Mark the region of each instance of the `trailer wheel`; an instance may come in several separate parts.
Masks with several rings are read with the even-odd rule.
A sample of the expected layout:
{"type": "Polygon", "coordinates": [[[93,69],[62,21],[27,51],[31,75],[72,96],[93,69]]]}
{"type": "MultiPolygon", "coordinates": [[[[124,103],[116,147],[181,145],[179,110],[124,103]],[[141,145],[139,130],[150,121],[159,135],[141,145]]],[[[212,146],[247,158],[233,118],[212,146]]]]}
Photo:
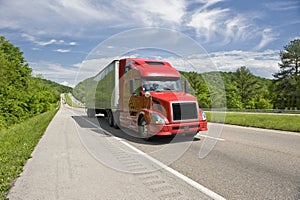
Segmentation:
{"type": "Polygon", "coordinates": [[[107,111],[108,123],[112,128],[114,125],[114,120],[113,115],[111,111],[107,111]]]}
{"type": "Polygon", "coordinates": [[[142,117],[139,122],[138,130],[140,135],[141,135],[141,136],[145,141],[149,141],[150,139],[150,137],[148,131],[148,125],[145,118],[143,117],[142,117]]]}

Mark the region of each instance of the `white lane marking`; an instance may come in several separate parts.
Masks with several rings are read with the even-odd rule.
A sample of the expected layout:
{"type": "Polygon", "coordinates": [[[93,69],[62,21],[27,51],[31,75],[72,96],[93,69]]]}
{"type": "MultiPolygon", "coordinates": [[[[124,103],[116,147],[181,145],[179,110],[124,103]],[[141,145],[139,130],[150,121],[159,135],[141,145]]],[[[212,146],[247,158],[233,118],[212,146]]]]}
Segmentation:
{"type": "Polygon", "coordinates": [[[220,141],[225,141],[225,139],[221,138],[212,137],[207,135],[199,134],[196,136],[206,137],[207,138],[214,139],[220,141]]]}
{"type": "Polygon", "coordinates": [[[225,198],[216,193],[202,185],[188,177],[175,170],[174,169],[169,167],[161,162],[152,157],[146,153],[133,146],[120,138],[117,137],[112,135],[112,134],[105,130],[100,127],[92,122],[83,118],[86,121],[107,134],[111,135],[112,137],[133,150],[151,161],[159,166],[182,180],[193,187],[197,189],[211,198],[217,200],[225,200],[225,198]]]}

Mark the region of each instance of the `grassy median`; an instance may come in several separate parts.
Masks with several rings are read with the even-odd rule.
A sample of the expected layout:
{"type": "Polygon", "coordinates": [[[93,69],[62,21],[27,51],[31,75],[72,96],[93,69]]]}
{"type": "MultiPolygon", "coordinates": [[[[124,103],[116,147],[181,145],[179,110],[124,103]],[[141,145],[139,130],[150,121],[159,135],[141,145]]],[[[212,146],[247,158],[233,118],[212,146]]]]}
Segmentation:
{"type": "Polygon", "coordinates": [[[54,110],[42,114],[32,118],[22,123],[13,126],[7,129],[0,131],[0,200],[5,199],[6,194],[10,188],[12,183],[18,176],[22,171],[22,169],[27,159],[29,159],[34,148],[45,131],[48,125],[58,110],[54,110]]]}
{"type": "Polygon", "coordinates": [[[206,114],[207,114],[207,118],[209,122],[213,122],[224,123],[228,124],[244,126],[271,129],[289,131],[300,132],[300,115],[277,114],[272,114],[250,113],[252,114],[246,113],[226,113],[224,116],[224,113],[212,112],[207,111],[206,114]]]}

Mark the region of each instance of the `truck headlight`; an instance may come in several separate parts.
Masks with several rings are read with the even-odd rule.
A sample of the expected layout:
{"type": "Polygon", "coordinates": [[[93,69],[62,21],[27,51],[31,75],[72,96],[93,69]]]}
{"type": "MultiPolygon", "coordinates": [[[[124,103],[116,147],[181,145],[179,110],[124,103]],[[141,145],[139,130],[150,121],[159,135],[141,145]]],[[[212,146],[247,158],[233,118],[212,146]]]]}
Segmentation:
{"type": "Polygon", "coordinates": [[[206,121],[207,119],[205,112],[200,109],[202,117],[202,120],[206,121]]]}
{"type": "Polygon", "coordinates": [[[164,119],[161,115],[154,113],[152,113],[151,116],[151,124],[164,125],[166,123],[164,119]]]}

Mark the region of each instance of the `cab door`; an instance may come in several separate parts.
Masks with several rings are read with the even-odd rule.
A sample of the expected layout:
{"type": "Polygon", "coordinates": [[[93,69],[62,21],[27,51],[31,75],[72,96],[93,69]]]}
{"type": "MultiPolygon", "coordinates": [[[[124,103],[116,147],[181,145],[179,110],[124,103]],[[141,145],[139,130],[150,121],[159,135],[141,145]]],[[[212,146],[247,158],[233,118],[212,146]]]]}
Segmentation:
{"type": "Polygon", "coordinates": [[[127,127],[127,128],[135,130],[137,129],[136,120],[137,113],[139,112],[141,104],[140,103],[140,98],[141,98],[139,89],[141,84],[140,81],[140,75],[138,70],[134,67],[130,66],[126,66],[125,69],[125,73],[122,78],[122,85],[119,86],[122,88],[122,97],[120,98],[122,102],[120,103],[121,107],[120,114],[120,122],[121,126],[127,127]]]}

